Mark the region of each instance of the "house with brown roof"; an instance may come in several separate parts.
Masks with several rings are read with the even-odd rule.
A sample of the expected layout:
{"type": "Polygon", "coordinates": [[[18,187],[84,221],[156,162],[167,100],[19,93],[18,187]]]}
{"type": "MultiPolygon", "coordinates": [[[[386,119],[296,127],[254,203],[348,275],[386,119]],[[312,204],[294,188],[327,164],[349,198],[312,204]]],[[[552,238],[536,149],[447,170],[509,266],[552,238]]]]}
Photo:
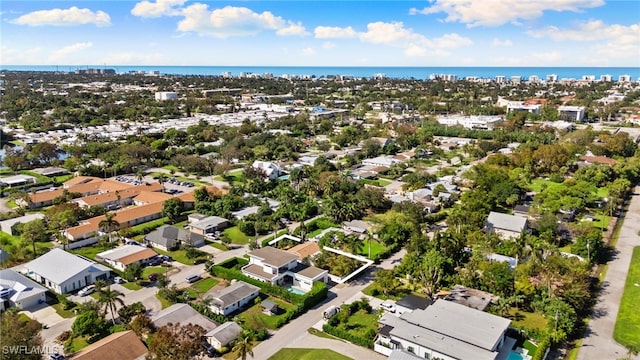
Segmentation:
{"type": "Polygon", "coordinates": [[[153,203],[159,202],[163,202],[167,200],[172,198],[174,196],[161,192],[156,192],[160,190],[146,190],[138,193],[133,199],[133,204],[138,206],[153,203]]]}
{"type": "Polygon", "coordinates": [[[147,358],[148,350],[144,344],[132,330],[125,331],[114,333],[88,346],[73,355],[68,359],[75,360],[141,360],[147,358]]]}
{"type": "Polygon", "coordinates": [[[125,271],[128,266],[137,263],[142,265],[146,264],[158,255],[155,251],[149,248],[135,245],[125,245],[96,254],[96,259],[104,262],[121,271],[125,271]]]}
{"type": "Polygon", "coordinates": [[[615,159],[609,158],[605,156],[590,156],[584,155],[580,157],[581,162],[582,162],[586,165],[590,165],[595,164],[613,166],[617,164],[617,162],[615,159]]]}
{"type": "Polygon", "coordinates": [[[321,251],[317,243],[318,242],[310,241],[295,246],[285,251],[297,256],[298,260],[302,260],[311,256],[321,251]]]}
{"type": "Polygon", "coordinates": [[[257,280],[270,283],[274,285],[289,286],[305,292],[309,291],[312,287],[314,281],[321,281],[326,283],[328,280],[328,271],[326,270],[306,265],[298,261],[298,256],[280,249],[268,246],[254,250],[248,253],[250,263],[242,268],[242,273],[247,276],[257,280]]]}
{"type": "Polygon", "coordinates": [[[37,208],[52,205],[55,199],[66,194],[75,193],[80,194],[81,197],[85,197],[98,194],[102,194],[111,192],[120,191],[133,187],[132,185],[111,180],[91,177],[78,177],[65,182],[62,188],[46,190],[29,195],[29,203],[22,201],[21,206],[28,206],[31,208],[37,208]]]}
{"type": "MultiPolygon", "coordinates": [[[[110,209],[111,210],[130,205],[135,202],[135,199],[143,193],[158,194],[164,195],[170,198],[167,194],[158,193],[163,187],[158,183],[148,183],[121,190],[109,191],[87,196],[72,200],[75,202],[82,208],[87,208],[93,206],[97,206],[110,209]]],[[[147,203],[159,201],[168,199],[165,196],[155,201],[148,201],[147,203]]]]}

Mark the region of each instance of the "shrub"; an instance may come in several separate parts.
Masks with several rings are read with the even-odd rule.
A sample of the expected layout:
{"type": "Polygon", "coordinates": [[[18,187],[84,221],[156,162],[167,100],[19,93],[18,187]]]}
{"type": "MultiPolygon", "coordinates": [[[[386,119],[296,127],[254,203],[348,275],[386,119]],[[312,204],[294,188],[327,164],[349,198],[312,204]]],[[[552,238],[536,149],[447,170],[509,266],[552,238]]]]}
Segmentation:
{"type": "Polygon", "coordinates": [[[369,331],[366,337],[362,337],[356,336],[352,334],[346,330],[333,326],[328,323],[323,325],[323,331],[329,334],[343,339],[353,343],[357,345],[363,346],[372,349],[374,345],[375,331],[369,331]]]}
{"type": "Polygon", "coordinates": [[[73,333],[69,330],[66,331],[62,332],[56,339],[58,342],[63,343],[69,339],[73,333]]]}

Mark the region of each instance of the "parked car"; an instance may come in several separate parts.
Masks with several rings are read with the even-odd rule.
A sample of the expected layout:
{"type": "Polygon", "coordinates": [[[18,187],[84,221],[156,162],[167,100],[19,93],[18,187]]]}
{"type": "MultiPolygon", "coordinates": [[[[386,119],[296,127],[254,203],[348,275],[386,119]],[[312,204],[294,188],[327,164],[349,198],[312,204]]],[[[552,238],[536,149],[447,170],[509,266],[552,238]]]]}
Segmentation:
{"type": "Polygon", "coordinates": [[[50,354],[50,359],[53,360],[64,360],[65,358],[64,356],[58,353],[53,353],[55,354],[50,354]]]}
{"type": "Polygon", "coordinates": [[[152,282],[157,280],[160,274],[156,273],[153,273],[149,275],[148,278],[149,281],[153,281],[152,282]]]}
{"type": "Polygon", "coordinates": [[[389,312],[394,313],[396,312],[396,307],[394,303],[392,301],[386,300],[379,306],[383,309],[389,312]]]}
{"type": "Polygon", "coordinates": [[[125,282],[125,281],[122,277],[118,276],[116,276],[115,278],[114,276],[113,282],[116,284],[121,284],[125,282]]]}
{"type": "Polygon", "coordinates": [[[162,255],[162,260],[166,262],[170,262],[175,260],[170,256],[166,255],[162,255]]]}
{"type": "Polygon", "coordinates": [[[78,292],[78,296],[86,296],[92,294],[95,290],[95,286],[93,285],[89,285],[82,289],[78,292]]]}
{"type": "Polygon", "coordinates": [[[207,341],[203,341],[201,344],[204,350],[204,353],[210,358],[216,356],[216,351],[214,347],[209,343],[207,341]]]}
{"type": "Polygon", "coordinates": [[[157,266],[162,264],[164,260],[163,259],[162,257],[154,257],[154,258],[150,260],[147,264],[149,265],[147,266],[157,266]]]}
{"type": "Polygon", "coordinates": [[[189,275],[191,276],[187,276],[186,279],[188,283],[193,283],[201,279],[202,278],[198,275],[189,275]]]}
{"type": "Polygon", "coordinates": [[[335,315],[336,314],[341,310],[341,308],[337,306],[330,306],[330,307],[326,309],[323,313],[323,317],[324,319],[328,319],[335,315]]]}

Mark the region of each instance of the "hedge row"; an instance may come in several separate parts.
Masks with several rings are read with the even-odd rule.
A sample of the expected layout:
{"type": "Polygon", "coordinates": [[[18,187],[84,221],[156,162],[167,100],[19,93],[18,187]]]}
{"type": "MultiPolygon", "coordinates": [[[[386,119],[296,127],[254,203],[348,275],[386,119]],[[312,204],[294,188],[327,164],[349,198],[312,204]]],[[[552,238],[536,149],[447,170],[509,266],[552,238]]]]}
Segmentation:
{"type": "Polygon", "coordinates": [[[532,360],[543,360],[547,354],[547,352],[551,344],[550,342],[550,338],[548,337],[543,338],[538,344],[538,346],[536,352],[532,358],[532,360]]]}
{"type": "MultiPolygon", "coordinates": [[[[319,282],[314,282],[312,289],[304,295],[295,294],[289,291],[285,288],[256,280],[247,276],[243,275],[241,271],[233,268],[227,268],[222,265],[226,264],[219,264],[210,268],[211,275],[229,280],[237,279],[259,287],[265,293],[285,300],[293,304],[301,306],[303,312],[319,303],[326,298],[328,291],[326,284],[319,282]]],[[[242,260],[234,260],[239,262],[242,260]]]]}
{"type": "Polygon", "coordinates": [[[375,335],[367,338],[363,338],[352,334],[348,331],[337,327],[332,326],[327,323],[323,325],[323,331],[328,334],[341,338],[357,345],[373,349],[374,345],[374,341],[375,335]]]}

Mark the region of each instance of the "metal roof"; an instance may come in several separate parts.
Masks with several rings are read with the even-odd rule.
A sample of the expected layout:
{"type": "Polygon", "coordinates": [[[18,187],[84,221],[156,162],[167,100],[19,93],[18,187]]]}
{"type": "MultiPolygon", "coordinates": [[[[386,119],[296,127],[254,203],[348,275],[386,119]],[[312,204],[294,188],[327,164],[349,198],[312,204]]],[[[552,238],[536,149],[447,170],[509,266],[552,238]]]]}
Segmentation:
{"type": "Polygon", "coordinates": [[[33,272],[57,284],[60,284],[84,271],[93,272],[100,271],[109,273],[110,269],[106,267],[74,254],[70,253],[58,248],[55,248],[24,265],[28,272],[33,272]]]}

